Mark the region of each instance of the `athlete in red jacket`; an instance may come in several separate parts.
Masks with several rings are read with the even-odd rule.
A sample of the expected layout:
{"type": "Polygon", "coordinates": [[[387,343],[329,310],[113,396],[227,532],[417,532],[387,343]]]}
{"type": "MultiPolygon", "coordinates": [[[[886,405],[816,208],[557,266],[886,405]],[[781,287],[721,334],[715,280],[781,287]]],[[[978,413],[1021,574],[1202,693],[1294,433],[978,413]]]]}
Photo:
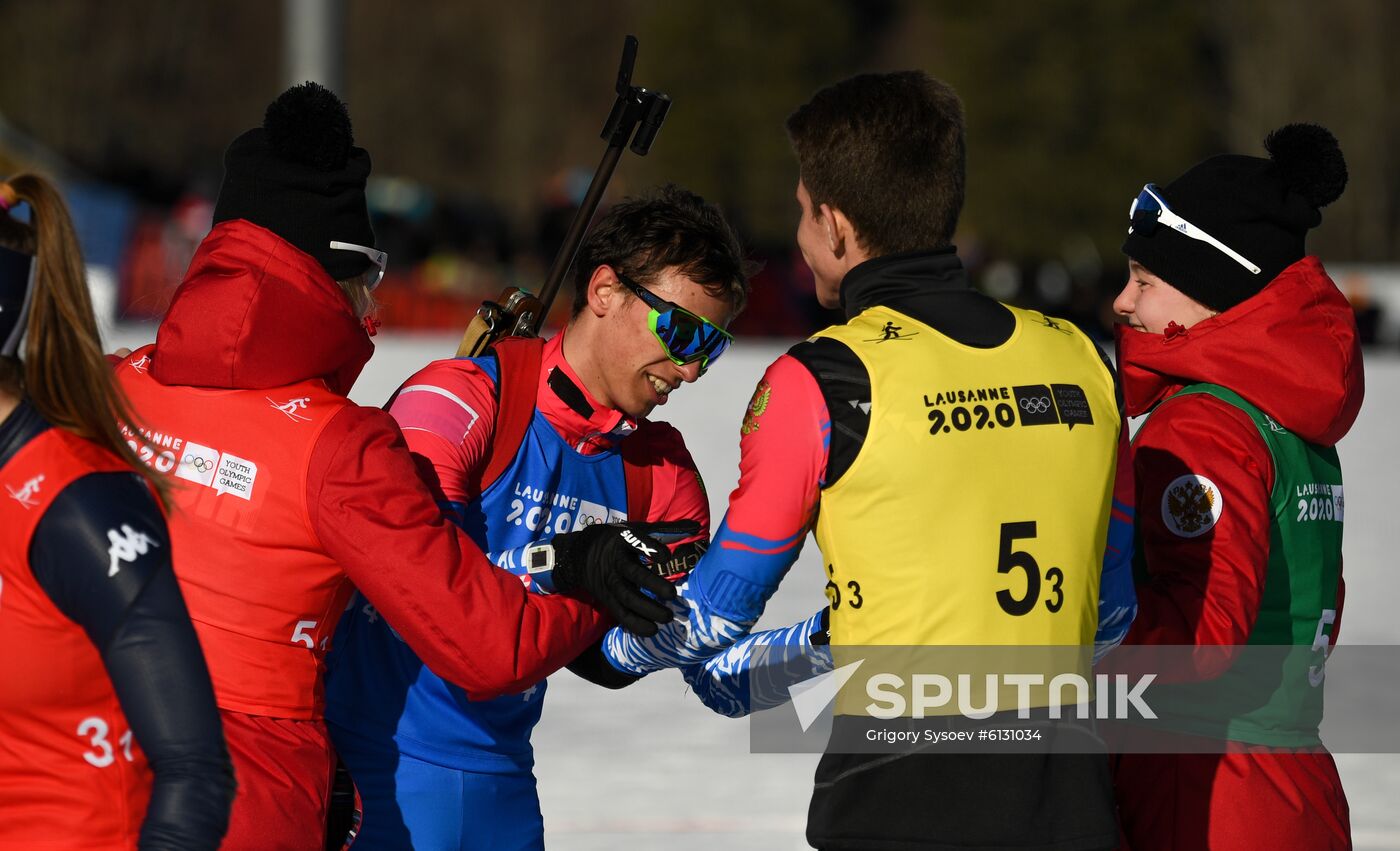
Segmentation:
{"type": "MultiPolygon", "coordinates": [[[[1334,446],[1355,421],[1363,395],[1362,363],[1352,311],[1315,257],[1304,256],[1304,234],[1321,220],[1318,208],[1340,196],[1347,175],[1336,141],[1322,128],[1292,124],[1267,140],[1271,160],[1228,155],[1205,161],[1165,187],[1145,186],[1134,207],[1132,229],[1123,249],[1130,259],[1130,278],[1114,305],[1129,325],[1119,333],[1119,360],[1127,412],[1148,415],[1133,443],[1139,539],[1138,615],[1123,644],[1219,647],[1208,654],[1194,654],[1194,678],[1227,682],[1248,645],[1327,646],[1336,642],[1342,603],[1340,538],[1344,502],[1334,446]]],[[[1310,676],[1281,683],[1262,708],[1230,719],[1225,743],[1183,745],[1183,750],[1222,750],[1226,753],[1122,754],[1116,761],[1116,784],[1125,839],[1131,849],[1349,849],[1348,809],[1333,760],[1317,740],[1322,660],[1310,676]]]]}
{"type": "Polygon", "coordinates": [[[48,181],[30,174],[0,182],[0,508],[0,832],[0,850],[13,851],[84,849],[215,851],[227,824],[234,783],[207,668],[171,566],[171,544],[152,480],[118,430],[117,420],[129,418],[129,407],[113,386],[109,366],[102,360],[80,252],[63,201],[48,181]],[[28,216],[9,213],[22,202],[28,216]]]}
{"type": "MultiPolygon", "coordinates": [[[[351,145],[348,114],[334,95],[312,83],[289,90],[270,106],[264,126],[243,134],[230,146],[214,226],[197,251],[154,343],[129,355],[116,369],[151,446],[148,464],[170,477],[176,509],[169,520],[177,573],[208,661],[240,787],[224,849],[321,848],[334,760],[322,717],[322,675],[329,639],[355,585],[388,619],[431,670],[478,698],[522,691],[571,660],[600,636],[606,618],[587,603],[567,596],[529,596],[519,580],[494,567],[471,541],[443,519],[388,413],[351,404],[345,395],[374,348],[361,321],[386,259],[374,247],[363,195],[369,155],[351,145]]],[[[584,591],[623,618],[665,620],[670,612],[636,590],[639,584],[664,599],[675,594],[670,584],[641,567],[620,535],[599,531],[563,556],[563,592],[584,591]]]]}

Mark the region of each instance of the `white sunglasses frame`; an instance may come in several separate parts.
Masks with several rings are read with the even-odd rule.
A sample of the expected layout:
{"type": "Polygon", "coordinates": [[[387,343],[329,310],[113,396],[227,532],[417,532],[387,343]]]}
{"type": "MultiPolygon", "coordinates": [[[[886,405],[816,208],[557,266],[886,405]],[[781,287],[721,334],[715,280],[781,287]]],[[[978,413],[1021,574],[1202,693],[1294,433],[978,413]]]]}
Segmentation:
{"type": "MultiPolygon", "coordinates": [[[[1155,199],[1159,207],[1157,219],[1160,224],[1190,238],[1205,242],[1228,256],[1253,274],[1261,274],[1261,268],[1203,230],[1174,213],[1166,202],[1157,192],[1153,191],[1152,184],[1145,184],[1139,195],[1145,192],[1155,199]]],[[[1131,221],[1137,209],[1138,197],[1135,197],[1130,207],[1130,219],[1129,234],[1133,233],[1131,221]]]]}
{"type": "Polygon", "coordinates": [[[367,290],[374,291],[383,280],[388,259],[387,252],[370,247],[352,243],[332,240],[329,244],[330,249],[353,251],[365,255],[378,269],[377,275],[372,282],[367,285],[367,290]]]}

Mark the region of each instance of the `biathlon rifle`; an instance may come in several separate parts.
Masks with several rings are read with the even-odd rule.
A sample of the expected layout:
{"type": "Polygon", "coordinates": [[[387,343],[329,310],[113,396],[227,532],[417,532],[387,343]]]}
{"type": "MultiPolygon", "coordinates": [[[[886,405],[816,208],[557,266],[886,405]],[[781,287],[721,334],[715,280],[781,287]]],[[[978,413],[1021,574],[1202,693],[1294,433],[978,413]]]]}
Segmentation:
{"type": "Polygon", "coordinates": [[[639,41],[629,34],[625,38],[616,86],[617,97],[601,134],[608,145],[580,206],[553,261],[539,297],[519,287],[508,287],[497,300],[484,302],[470,323],[457,350],[458,357],[483,355],[498,339],[511,336],[531,337],[536,336],[565,277],[572,265],[584,235],[600,203],[624,149],[628,147],[640,157],[647,154],[670,108],[671,100],[667,94],[632,85],[631,79],[639,41]]]}

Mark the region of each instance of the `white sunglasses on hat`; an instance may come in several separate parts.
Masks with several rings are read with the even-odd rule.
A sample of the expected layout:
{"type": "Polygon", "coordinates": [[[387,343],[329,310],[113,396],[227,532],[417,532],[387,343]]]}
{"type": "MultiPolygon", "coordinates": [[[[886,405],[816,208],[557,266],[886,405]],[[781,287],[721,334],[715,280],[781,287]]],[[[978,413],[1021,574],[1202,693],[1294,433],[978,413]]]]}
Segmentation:
{"type": "Polygon", "coordinates": [[[1205,242],[1222,252],[1254,274],[1260,274],[1262,269],[1218,240],[1173,212],[1162,197],[1157,186],[1150,183],[1145,185],[1130,207],[1130,221],[1129,234],[1133,234],[1135,225],[1143,228],[1144,233],[1148,233],[1158,224],[1168,227],[1187,237],[1205,242]]]}
{"type": "Polygon", "coordinates": [[[363,254],[377,267],[377,273],[373,280],[367,284],[367,289],[372,292],[380,283],[384,276],[388,257],[387,252],[370,247],[341,241],[329,241],[330,249],[353,251],[363,254]]]}

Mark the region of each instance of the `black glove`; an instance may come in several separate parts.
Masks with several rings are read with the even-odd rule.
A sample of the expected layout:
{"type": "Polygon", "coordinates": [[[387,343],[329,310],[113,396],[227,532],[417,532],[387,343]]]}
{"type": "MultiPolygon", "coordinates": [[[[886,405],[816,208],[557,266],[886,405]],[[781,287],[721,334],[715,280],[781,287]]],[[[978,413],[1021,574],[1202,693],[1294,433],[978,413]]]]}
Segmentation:
{"type": "Polygon", "coordinates": [[[643,676],[636,676],[617,670],[607,660],[602,650],[603,639],[598,640],[566,666],[572,673],[596,685],[615,690],[629,686],[641,680],[643,676]]]}
{"type": "Polygon", "coordinates": [[[699,534],[699,525],[692,520],[670,523],[643,523],[597,524],[582,530],[554,536],[549,542],[554,551],[553,583],[560,593],[585,593],[605,609],[627,630],[643,637],[655,636],[658,624],[673,620],[672,612],[660,601],[674,600],[676,593],[673,584],[657,574],[654,566],[670,559],[671,555],[663,540],[678,540],[699,534]]]}
{"type": "Polygon", "coordinates": [[[708,550],[709,542],[702,538],[691,543],[672,546],[669,559],[654,562],[650,567],[654,572],[672,582],[677,583],[684,580],[697,565],[700,559],[708,550]]]}

